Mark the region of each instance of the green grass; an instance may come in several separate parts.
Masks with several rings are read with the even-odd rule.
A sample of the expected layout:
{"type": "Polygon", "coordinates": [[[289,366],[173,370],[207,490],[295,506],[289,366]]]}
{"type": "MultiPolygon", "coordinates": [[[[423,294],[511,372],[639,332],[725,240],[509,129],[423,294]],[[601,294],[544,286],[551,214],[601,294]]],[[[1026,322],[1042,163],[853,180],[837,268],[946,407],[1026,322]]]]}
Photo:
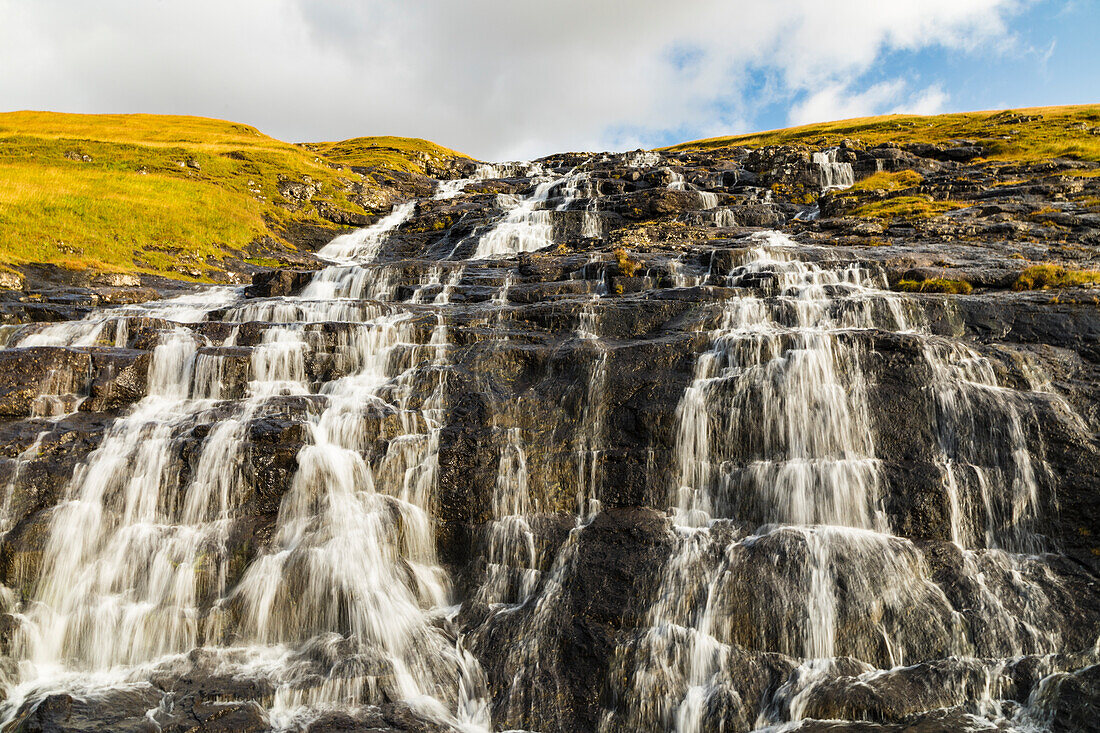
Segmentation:
{"type": "Polygon", "coordinates": [[[896,219],[917,220],[926,219],[966,205],[959,202],[934,200],[930,196],[921,195],[917,196],[898,196],[868,203],[858,207],[853,212],[856,216],[888,220],[896,219]]]}
{"type": "MultiPolygon", "coordinates": [[[[337,228],[318,215],[315,205],[288,201],[279,192],[280,177],[302,182],[307,176],[317,190],[312,200],[352,214],[364,211],[349,198],[351,185],[378,185],[314,150],[276,140],[250,126],[204,118],[149,115],[80,115],[39,112],[0,113],[0,268],[43,262],[73,269],[96,269],[165,275],[185,279],[217,279],[225,257],[247,256],[249,245],[266,235],[284,243],[280,231],[298,222],[337,228]]],[[[391,138],[385,150],[362,149],[353,164],[389,170],[416,170],[428,150],[447,156],[452,152],[421,140],[403,149],[403,139],[391,138]]]]}
{"type": "Polygon", "coordinates": [[[313,143],[302,144],[306,149],[316,152],[329,160],[349,166],[360,167],[379,167],[408,172],[427,173],[430,165],[443,164],[456,158],[468,157],[458,152],[419,138],[387,136],[353,138],[337,142],[313,143]]]}
{"type": "Polygon", "coordinates": [[[1092,270],[1079,270],[1051,264],[1031,266],[1021,273],[1013,285],[1013,289],[1018,291],[1052,289],[1056,289],[1100,284],[1100,271],[1092,270]]]}
{"type": "Polygon", "coordinates": [[[879,172],[859,181],[846,191],[871,191],[880,190],[893,191],[911,188],[918,186],[923,182],[922,175],[910,169],[896,172],[879,172]]]}
{"type": "Polygon", "coordinates": [[[741,135],[705,139],[674,145],[670,150],[703,150],[732,146],[753,148],[777,144],[800,144],[831,147],[848,138],[868,146],[888,142],[905,143],[940,143],[958,139],[974,140],[982,145],[989,159],[1031,162],[1058,157],[1100,162],[1100,135],[1092,134],[1091,129],[1100,127],[1100,105],[1077,105],[927,116],[893,115],[851,119],[741,135]]]}
{"type": "Polygon", "coordinates": [[[931,278],[919,281],[909,280],[902,280],[895,285],[896,290],[907,292],[939,293],[954,294],[968,294],[972,292],[973,288],[971,284],[965,280],[955,280],[940,278],[931,278]]]}

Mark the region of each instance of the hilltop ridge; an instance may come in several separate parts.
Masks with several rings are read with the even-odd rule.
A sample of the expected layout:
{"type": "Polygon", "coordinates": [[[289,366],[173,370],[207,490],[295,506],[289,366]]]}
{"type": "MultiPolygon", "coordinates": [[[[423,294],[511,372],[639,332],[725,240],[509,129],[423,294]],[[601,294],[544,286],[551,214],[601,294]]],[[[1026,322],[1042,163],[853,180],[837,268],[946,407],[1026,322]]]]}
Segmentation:
{"type": "MultiPolygon", "coordinates": [[[[317,266],[312,253],[337,234],[374,222],[400,202],[430,196],[439,181],[472,176],[477,161],[456,151],[422,139],[388,136],[293,144],[277,140],[246,124],[198,117],[147,115],[84,115],[43,112],[0,113],[0,281],[18,288],[26,276],[78,284],[115,272],[134,279],[160,276],[182,281],[245,282],[257,269],[317,266]]],[[[682,143],[662,150],[685,161],[704,155],[707,165],[736,166],[752,150],[752,167],[776,202],[817,207],[840,230],[882,232],[885,225],[924,225],[965,206],[974,189],[1023,184],[1047,185],[1053,175],[1083,180],[1096,174],[1095,163],[1100,160],[1100,104],[925,116],[899,115],[855,119],[682,143]],[[835,148],[858,170],[856,184],[846,191],[820,191],[810,159],[815,152],[835,148]],[[940,183],[920,160],[965,162],[967,169],[940,183]],[[873,161],[877,170],[867,169],[860,161],[873,161]]],[[[1096,196],[1089,187],[1066,193],[1087,213],[1096,208],[1096,196]]],[[[1039,206],[1024,214],[1046,220],[1039,206]]]]}
{"type": "Polygon", "coordinates": [[[208,281],[231,281],[255,267],[302,262],[302,254],[350,227],[364,226],[387,211],[398,197],[432,189],[430,174],[444,175],[455,162],[473,163],[461,154],[426,141],[409,138],[364,138],[338,143],[296,145],[277,140],[248,125],[200,117],[149,115],[85,115],[42,112],[0,113],[0,265],[11,271],[39,264],[56,266],[60,272],[104,271],[208,281]]]}

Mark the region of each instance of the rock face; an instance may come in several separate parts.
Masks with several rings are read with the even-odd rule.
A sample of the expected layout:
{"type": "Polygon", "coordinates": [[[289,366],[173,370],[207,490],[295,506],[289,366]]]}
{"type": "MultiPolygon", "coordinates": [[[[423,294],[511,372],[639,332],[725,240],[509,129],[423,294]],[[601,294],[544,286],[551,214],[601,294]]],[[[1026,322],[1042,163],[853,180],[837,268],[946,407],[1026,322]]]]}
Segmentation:
{"type": "MultiPolygon", "coordinates": [[[[320,270],[262,270],[247,288],[198,291],[160,300],[118,295],[138,283],[23,292],[0,299],[7,343],[0,353],[0,604],[4,725],[13,730],[605,731],[790,729],[795,730],[1095,730],[1100,609],[1100,307],[1094,290],[1012,291],[1025,267],[1046,260],[1078,269],[1096,263],[1097,215],[1086,202],[1100,177],[1069,175],[1086,165],[1069,160],[1024,166],[982,162],[980,147],[960,143],[815,150],[785,146],[675,154],[561,155],[530,163],[470,169],[401,205],[374,225],[334,240],[318,252],[330,265],[320,270]],[[897,191],[839,187],[880,172],[917,174],[911,195],[954,202],[940,213],[868,219],[864,206],[898,197],[897,191]],[[971,293],[895,292],[891,283],[967,279],[971,293]]],[[[309,201],[309,182],[285,181],[286,195],[309,201]]]]}

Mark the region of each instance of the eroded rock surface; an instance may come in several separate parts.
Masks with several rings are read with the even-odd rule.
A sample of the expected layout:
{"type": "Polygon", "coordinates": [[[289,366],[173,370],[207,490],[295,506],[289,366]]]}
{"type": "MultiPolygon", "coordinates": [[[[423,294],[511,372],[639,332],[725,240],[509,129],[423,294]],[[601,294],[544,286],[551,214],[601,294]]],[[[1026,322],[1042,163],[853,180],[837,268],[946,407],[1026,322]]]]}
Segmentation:
{"type": "MultiPolygon", "coordinates": [[[[160,302],[130,282],[0,293],[7,347],[0,351],[2,537],[4,718],[14,730],[742,730],[793,722],[795,731],[1086,730],[1095,725],[1100,614],[1100,307],[1095,288],[1013,291],[1021,273],[1039,262],[1084,269],[1097,264],[1097,177],[1075,175],[1096,166],[1063,159],[1030,165],[987,162],[973,143],[848,148],[825,152],[792,146],[668,154],[562,155],[527,164],[450,171],[464,180],[394,184],[395,214],[320,249],[324,269],[263,270],[247,288],[198,291],[160,302]],[[864,206],[905,196],[953,203],[934,215],[869,217],[864,206]],[[837,183],[908,170],[909,189],[838,188],[837,183]],[[935,280],[968,281],[970,293],[894,292],[892,284],[935,280]]],[[[285,181],[286,194],[308,204],[309,182],[285,181]]]]}

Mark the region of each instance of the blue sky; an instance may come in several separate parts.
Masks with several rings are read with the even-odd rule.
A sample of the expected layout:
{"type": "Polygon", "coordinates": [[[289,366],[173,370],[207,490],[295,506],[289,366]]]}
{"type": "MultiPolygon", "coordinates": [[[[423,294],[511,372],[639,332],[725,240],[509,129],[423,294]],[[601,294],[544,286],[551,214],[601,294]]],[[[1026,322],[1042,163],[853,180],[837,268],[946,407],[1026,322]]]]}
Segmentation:
{"type": "Polygon", "coordinates": [[[375,133],[426,137],[484,159],[526,158],[566,150],[630,149],[809,122],[899,111],[921,113],[1100,102],[1100,0],[682,0],[557,0],[553,3],[500,0],[190,0],[186,3],[148,0],[0,0],[0,110],[41,109],[74,112],[144,112],[211,116],[248,123],[290,141],[331,140],[375,133]]]}
{"type": "MultiPolygon", "coordinates": [[[[1100,103],[1100,0],[1050,0],[1023,5],[1020,11],[1011,15],[1007,35],[991,43],[982,43],[970,48],[948,48],[934,44],[913,50],[897,50],[880,54],[872,68],[850,80],[846,87],[857,94],[883,84],[905,79],[907,89],[921,88],[935,91],[931,112],[953,112],[1035,106],[1100,103]]],[[[750,108],[744,120],[731,126],[731,133],[772,129],[809,122],[848,117],[841,109],[834,114],[799,116],[796,108],[815,94],[812,90],[793,91],[782,87],[766,64],[749,71],[750,83],[732,104],[716,104],[715,115],[730,114],[734,106],[750,108]]],[[[690,122],[680,128],[658,131],[646,140],[654,145],[669,145],[699,136],[700,128],[690,122]]],[[[883,113],[907,106],[901,98],[861,107],[859,114],[883,113]]],[[[611,136],[630,137],[630,127],[610,130],[611,136]]]]}

